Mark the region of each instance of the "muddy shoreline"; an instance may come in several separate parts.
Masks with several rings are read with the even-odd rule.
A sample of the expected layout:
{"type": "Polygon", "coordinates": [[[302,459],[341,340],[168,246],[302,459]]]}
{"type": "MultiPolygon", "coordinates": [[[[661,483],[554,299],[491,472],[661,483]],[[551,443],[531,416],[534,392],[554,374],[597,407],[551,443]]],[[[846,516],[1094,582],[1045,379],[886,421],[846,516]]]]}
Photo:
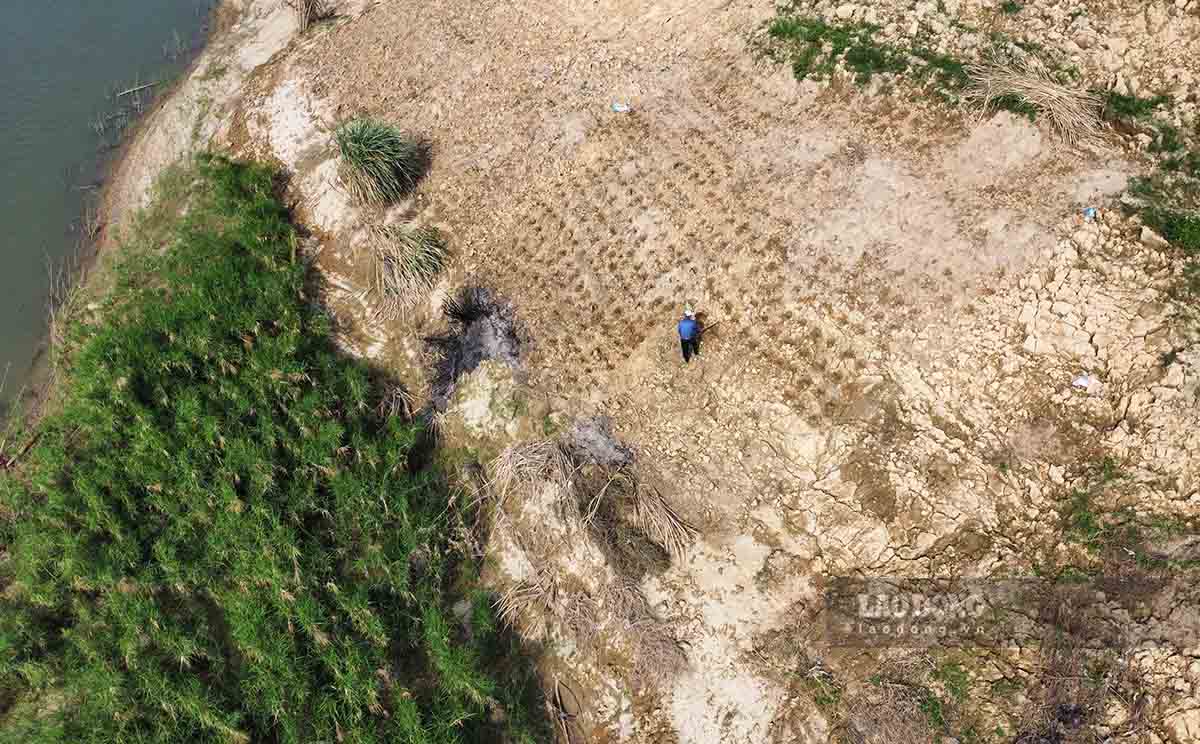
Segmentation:
{"type": "Polygon", "coordinates": [[[141,139],[146,135],[154,121],[171,102],[183,86],[196,71],[205,53],[220,36],[232,27],[239,12],[235,6],[236,0],[216,0],[202,31],[204,41],[192,50],[186,67],[172,82],[167,90],[157,95],[150,110],[137,119],[130,131],[123,137],[120,145],[106,167],[99,198],[99,207],[102,218],[102,232],[92,249],[92,253],[86,270],[90,270],[100,254],[115,247],[115,238],[109,228],[116,222],[114,216],[123,212],[131,206],[118,197],[118,188],[128,176],[129,157],[141,139]]]}
{"type": "MultiPolygon", "coordinates": [[[[100,232],[92,239],[82,238],[77,253],[62,266],[52,267],[51,283],[57,283],[61,272],[67,272],[64,287],[52,287],[47,312],[60,308],[67,294],[92,287],[93,274],[100,257],[118,247],[118,238],[110,228],[115,223],[114,215],[123,213],[131,206],[116,196],[129,168],[129,156],[151,127],[155,119],[170,103],[181,87],[195,72],[205,52],[220,34],[231,29],[239,14],[235,0],[216,0],[199,32],[199,42],[189,48],[186,65],[164,90],[156,94],[149,108],[131,121],[116,147],[98,157],[94,174],[99,184],[93,205],[100,221],[100,232]]],[[[56,380],[50,363],[52,330],[48,327],[29,361],[26,382],[7,407],[0,407],[0,423],[12,416],[18,417],[23,428],[30,429],[43,417],[54,390],[56,380]]]]}

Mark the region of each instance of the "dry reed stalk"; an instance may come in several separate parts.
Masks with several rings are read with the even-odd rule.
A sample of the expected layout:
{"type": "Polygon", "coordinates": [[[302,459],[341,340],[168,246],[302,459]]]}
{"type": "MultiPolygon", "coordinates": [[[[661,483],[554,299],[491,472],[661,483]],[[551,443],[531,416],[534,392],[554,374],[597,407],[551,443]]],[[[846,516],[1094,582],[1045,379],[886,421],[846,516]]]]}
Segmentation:
{"type": "Polygon", "coordinates": [[[1068,87],[1055,80],[1041,64],[1029,57],[1015,62],[1005,63],[994,61],[971,65],[966,68],[972,81],[965,93],[965,99],[981,105],[984,111],[990,111],[1000,99],[1014,98],[1027,103],[1047,119],[1051,126],[1065,142],[1072,145],[1097,143],[1102,135],[1101,113],[1103,102],[1099,96],[1089,91],[1068,87]]]}

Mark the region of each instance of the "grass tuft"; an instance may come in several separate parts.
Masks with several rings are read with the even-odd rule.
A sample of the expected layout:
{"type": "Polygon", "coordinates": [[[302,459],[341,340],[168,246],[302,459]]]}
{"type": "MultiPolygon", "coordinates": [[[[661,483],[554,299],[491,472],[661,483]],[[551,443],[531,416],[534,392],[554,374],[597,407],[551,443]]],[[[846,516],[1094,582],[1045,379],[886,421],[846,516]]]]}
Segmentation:
{"type": "Polygon", "coordinates": [[[335,138],[342,157],[342,164],[339,175],[350,192],[361,202],[367,204],[388,204],[396,202],[412,191],[428,169],[430,149],[426,143],[408,136],[393,126],[366,118],[350,120],[337,129],[335,138]]]}
{"type": "Polygon", "coordinates": [[[448,252],[444,239],[436,228],[386,225],[379,225],[371,227],[375,273],[373,289],[380,302],[380,314],[384,317],[394,317],[419,303],[434,287],[448,257],[448,252]]]}

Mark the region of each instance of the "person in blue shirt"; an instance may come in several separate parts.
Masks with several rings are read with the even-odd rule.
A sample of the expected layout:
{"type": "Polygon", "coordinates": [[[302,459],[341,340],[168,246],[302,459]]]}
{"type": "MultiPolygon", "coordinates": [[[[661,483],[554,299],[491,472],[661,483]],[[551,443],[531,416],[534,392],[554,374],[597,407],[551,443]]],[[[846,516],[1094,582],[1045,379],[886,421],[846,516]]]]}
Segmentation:
{"type": "Polygon", "coordinates": [[[681,342],[682,353],[684,362],[688,363],[692,356],[698,356],[700,352],[701,325],[696,318],[695,312],[690,308],[686,308],[683,317],[678,324],[678,330],[681,342]]]}

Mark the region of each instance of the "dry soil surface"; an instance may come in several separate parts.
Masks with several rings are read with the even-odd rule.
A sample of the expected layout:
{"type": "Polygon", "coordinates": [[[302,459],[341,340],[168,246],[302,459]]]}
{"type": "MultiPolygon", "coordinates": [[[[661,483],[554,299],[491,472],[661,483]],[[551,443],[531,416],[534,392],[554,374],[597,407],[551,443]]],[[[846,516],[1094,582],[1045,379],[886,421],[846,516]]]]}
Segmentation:
{"type": "MultiPolygon", "coordinates": [[[[442,422],[451,441],[491,455],[512,444],[565,435],[574,422],[600,416],[640,473],[698,533],[687,549],[653,572],[622,573],[578,524],[556,517],[545,487],[508,502],[493,545],[499,591],[549,568],[569,593],[588,598],[608,641],[583,644],[571,624],[550,618],[545,668],[576,688],[585,704],[577,729],[586,741],[724,742],[825,741],[839,722],[802,681],[831,676],[850,694],[886,654],[821,648],[817,612],[828,577],[872,575],[978,577],[1024,574],[1077,550],[1061,537],[1062,506],[1106,457],[1126,475],[1118,506],[1171,517],[1200,516],[1199,352],[1171,292],[1180,265],[1138,240],[1138,227],[1107,206],[1138,167],[1137,156],[1118,142],[1083,150],[1064,147],[1046,128],[1009,114],[964,115],[912,94],[806,82],[757,58],[749,39],[776,10],[768,3],[735,0],[466,2],[450,0],[343,3],[339,17],[298,38],[290,15],[271,0],[244,0],[233,23],[134,145],[114,193],[118,210],[144,202],[154,173],[186,152],[211,144],[284,166],[347,350],[397,374],[415,391],[427,390],[421,338],[440,326],[440,300],[463,285],[489,286],[512,307],[522,344],[517,363],[487,362],[461,381],[442,422]],[[412,199],[383,213],[360,207],[340,187],[331,136],[338,122],[368,114],[429,138],[435,147],[432,170],[412,199]],[[410,221],[439,226],[450,238],[454,262],[426,308],[392,322],[375,315],[364,229],[376,221],[410,221]],[[673,324],[686,303],[701,310],[709,327],[699,359],[682,365],[673,324]],[[683,658],[677,668],[651,674],[665,638],[683,658]],[[645,605],[635,628],[626,601],[601,601],[615,586],[645,605]],[[1102,207],[1098,220],[1083,222],[1083,206],[1102,207]],[[630,642],[647,622],[657,636],[630,642]]],[[[1077,55],[1081,69],[1125,90],[1194,79],[1198,21],[1188,3],[1147,3],[1144,11],[1088,1],[1084,28],[1057,5],[1029,5],[1029,30],[1077,55]]],[[[1200,644],[1158,640],[1130,649],[1127,660],[1156,702],[1154,723],[1129,735],[1122,723],[1142,713],[1110,701],[1095,721],[1118,740],[1200,741],[1200,644]]],[[[933,19],[951,51],[971,47],[959,29],[971,23],[1020,24],[976,2],[811,6],[828,18],[872,18],[900,37],[910,19],[933,19]]],[[[1196,630],[1194,603],[1173,600],[1140,620],[1196,630]]],[[[988,685],[1012,673],[1006,661],[974,659],[971,676],[988,685]]],[[[985,708],[1010,734],[1021,725],[1017,701],[985,708]]]]}

